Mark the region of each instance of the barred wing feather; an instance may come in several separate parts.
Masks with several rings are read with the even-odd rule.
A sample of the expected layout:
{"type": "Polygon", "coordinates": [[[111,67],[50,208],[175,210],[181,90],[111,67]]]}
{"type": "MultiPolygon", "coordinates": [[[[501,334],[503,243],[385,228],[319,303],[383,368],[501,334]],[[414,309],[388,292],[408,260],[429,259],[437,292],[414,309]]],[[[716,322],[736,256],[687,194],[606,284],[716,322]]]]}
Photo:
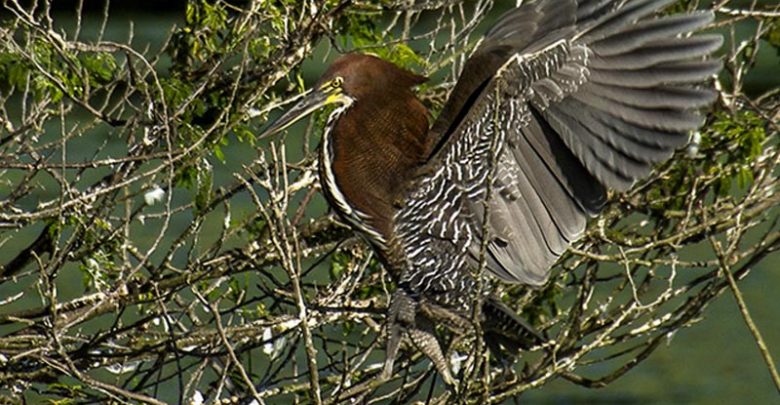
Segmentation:
{"type": "Polygon", "coordinates": [[[539,1],[508,12],[489,32],[466,66],[460,80],[430,133],[439,144],[407,195],[396,217],[396,231],[407,261],[402,282],[433,295],[473,283],[467,271],[477,263],[484,245],[488,271],[504,280],[539,285],[547,280],[550,267],[584,231],[587,218],[599,212],[605,203],[607,189],[625,190],[650,172],[652,165],[670,157],[674,149],[686,144],[688,133],[703,123],[698,109],[714,101],[714,92],[695,86],[720,70],[720,63],[707,57],[722,44],[720,35],[685,36],[712,20],[712,13],[700,12],[676,16],[652,17],[671,0],[640,0],[623,3],[602,0],[539,1]],[[483,231],[490,239],[483,244],[483,231]]]}

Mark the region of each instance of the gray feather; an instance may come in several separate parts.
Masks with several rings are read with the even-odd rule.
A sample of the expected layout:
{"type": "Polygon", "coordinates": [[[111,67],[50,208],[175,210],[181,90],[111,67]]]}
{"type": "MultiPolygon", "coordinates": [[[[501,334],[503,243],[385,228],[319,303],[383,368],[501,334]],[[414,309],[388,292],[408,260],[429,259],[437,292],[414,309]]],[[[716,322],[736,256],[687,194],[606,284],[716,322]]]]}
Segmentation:
{"type": "Polygon", "coordinates": [[[663,84],[693,83],[702,81],[720,71],[722,64],[719,60],[702,60],[698,61],[669,62],[641,69],[625,70],[590,69],[590,80],[594,83],[609,84],[629,88],[651,88],[663,84]]]}
{"type": "Polygon", "coordinates": [[[627,52],[635,49],[652,41],[674,37],[679,34],[690,32],[703,26],[712,21],[714,14],[708,11],[662,18],[640,22],[617,34],[592,43],[590,47],[596,53],[603,56],[608,56],[627,52]]]}
{"type": "Polygon", "coordinates": [[[622,54],[607,56],[595,56],[592,60],[590,66],[597,69],[614,70],[637,69],[645,68],[659,63],[697,58],[710,54],[721,47],[723,40],[722,36],[713,34],[696,36],[688,38],[679,38],[655,41],[643,47],[622,54]]]}
{"type": "Polygon", "coordinates": [[[610,100],[610,99],[598,97],[590,93],[582,92],[572,95],[573,98],[593,108],[608,112],[626,122],[635,124],[647,128],[672,131],[685,131],[697,128],[703,123],[703,117],[698,113],[691,111],[685,111],[673,109],[662,109],[640,108],[631,106],[610,100]]]}
{"type": "Polygon", "coordinates": [[[632,185],[633,179],[646,176],[650,170],[649,166],[622,153],[595,135],[577,119],[572,115],[580,115],[580,113],[562,109],[556,106],[548,111],[545,116],[551,124],[559,133],[570,148],[575,147],[574,153],[583,160],[588,168],[601,182],[609,187],[624,191],[632,185]]]}
{"type": "Polygon", "coordinates": [[[673,0],[638,0],[629,2],[623,7],[601,19],[594,27],[578,38],[584,42],[593,42],[616,34],[623,31],[625,27],[644,17],[673,2],[673,0]]]}
{"type": "MultiPolygon", "coordinates": [[[[590,116],[605,126],[611,128],[612,133],[620,135],[642,144],[646,144],[652,146],[669,151],[669,153],[682,146],[686,143],[688,138],[687,133],[674,132],[650,129],[626,122],[619,118],[607,112],[596,110],[589,110],[589,116],[590,116]]],[[[571,100],[572,104],[581,108],[588,108],[575,100],[571,100]]]]}
{"type": "Polygon", "coordinates": [[[600,97],[606,98],[619,103],[635,107],[654,109],[661,108],[669,108],[686,109],[703,107],[712,103],[718,95],[713,90],[663,85],[652,88],[631,88],[593,83],[589,83],[581,87],[581,91],[586,91],[600,97]]]}
{"type": "MultiPolygon", "coordinates": [[[[577,119],[584,127],[588,128],[588,133],[599,138],[603,142],[636,161],[646,163],[656,163],[669,158],[672,154],[674,146],[679,144],[679,139],[684,138],[676,134],[673,141],[666,144],[660,144],[657,139],[656,133],[652,133],[653,139],[638,140],[605,124],[595,116],[593,111],[572,99],[568,99],[561,103],[559,110],[563,112],[576,112],[577,119]]],[[[608,119],[612,121],[619,120],[615,116],[608,119]]]]}

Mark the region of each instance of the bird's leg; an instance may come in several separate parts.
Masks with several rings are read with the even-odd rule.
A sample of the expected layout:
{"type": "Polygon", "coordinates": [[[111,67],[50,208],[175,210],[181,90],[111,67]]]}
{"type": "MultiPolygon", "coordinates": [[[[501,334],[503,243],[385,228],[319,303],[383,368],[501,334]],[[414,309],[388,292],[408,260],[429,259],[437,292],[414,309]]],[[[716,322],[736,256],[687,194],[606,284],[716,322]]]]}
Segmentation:
{"type": "Polygon", "coordinates": [[[394,362],[398,352],[402,335],[402,327],[414,324],[417,304],[413,298],[401,288],[395,291],[392,297],[386,323],[387,337],[387,341],[386,358],[382,375],[382,379],[389,379],[392,375],[394,362]]]}
{"type": "Polygon", "coordinates": [[[393,295],[388,314],[387,327],[387,344],[386,359],[382,375],[383,380],[392,377],[394,362],[398,352],[402,335],[405,330],[412,343],[432,361],[446,384],[451,386],[455,384],[447,361],[436,338],[434,325],[429,319],[419,312],[419,302],[408,292],[400,287],[393,295]]]}

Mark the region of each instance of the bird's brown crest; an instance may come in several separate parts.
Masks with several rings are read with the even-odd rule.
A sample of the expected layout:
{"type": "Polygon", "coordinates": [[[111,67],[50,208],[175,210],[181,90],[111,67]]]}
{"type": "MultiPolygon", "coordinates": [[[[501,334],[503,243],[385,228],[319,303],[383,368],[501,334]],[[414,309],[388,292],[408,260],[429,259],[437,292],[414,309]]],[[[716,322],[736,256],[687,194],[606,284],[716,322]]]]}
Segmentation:
{"type": "Polygon", "coordinates": [[[407,89],[425,82],[427,78],[398,67],[391,63],[374,56],[360,53],[348,53],[337,58],[319,80],[318,86],[336,77],[342,77],[344,81],[343,87],[346,93],[356,98],[369,92],[380,91],[386,91],[394,88],[407,89]]]}

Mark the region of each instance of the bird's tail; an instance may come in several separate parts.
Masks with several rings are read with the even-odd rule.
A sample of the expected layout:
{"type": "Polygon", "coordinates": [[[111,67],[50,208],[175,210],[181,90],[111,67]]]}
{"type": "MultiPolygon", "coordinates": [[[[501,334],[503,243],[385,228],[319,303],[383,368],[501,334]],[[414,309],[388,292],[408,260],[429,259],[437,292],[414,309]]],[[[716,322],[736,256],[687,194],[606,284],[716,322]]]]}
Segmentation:
{"type": "Polygon", "coordinates": [[[497,298],[491,297],[483,302],[482,311],[484,317],[483,324],[483,330],[486,343],[494,354],[499,354],[503,352],[514,354],[522,350],[528,350],[543,343],[548,340],[529,323],[520,317],[497,298]]]}

